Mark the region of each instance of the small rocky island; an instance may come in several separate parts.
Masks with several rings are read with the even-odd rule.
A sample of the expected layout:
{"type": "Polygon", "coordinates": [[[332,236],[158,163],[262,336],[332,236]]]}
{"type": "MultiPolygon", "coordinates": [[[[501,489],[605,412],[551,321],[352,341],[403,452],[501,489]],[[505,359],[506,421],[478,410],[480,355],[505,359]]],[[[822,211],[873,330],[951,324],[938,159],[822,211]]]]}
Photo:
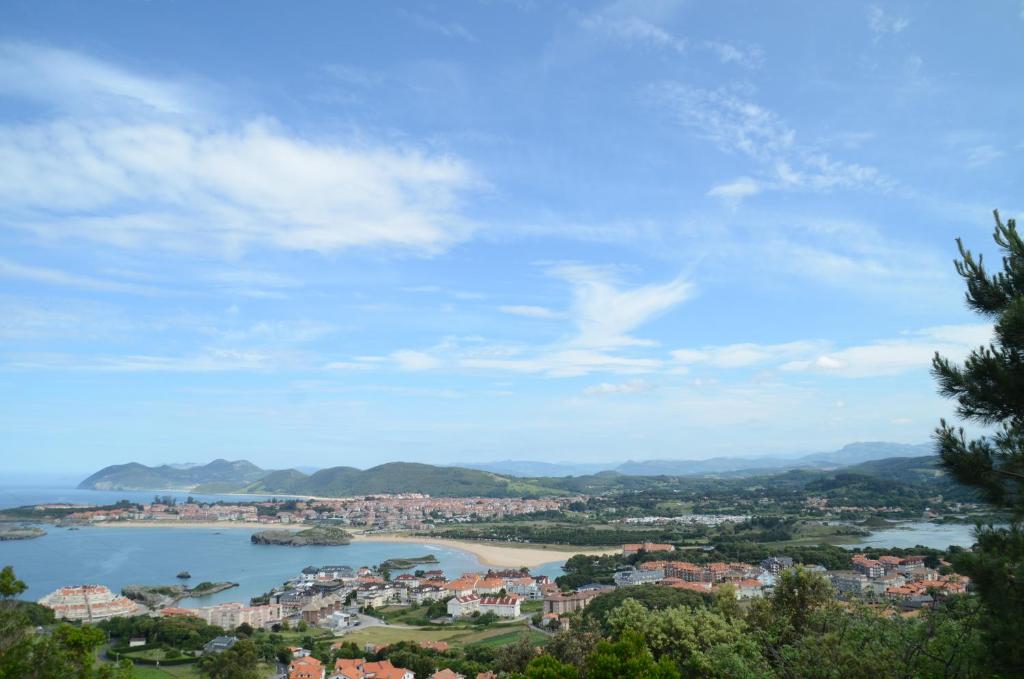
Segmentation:
{"type": "Polygon", "coordinates": [[[267,530],[255,533],[251,537],[251,542],[255,544],[298,546],[314,545],[325,546],[350,545],[351,535],[347,532],[339,528],[327,526],[315,526],[304,530],[294,531],[283,529],[267,530]]]}
{"type": "Polygon", "coordinates": [[[193,587],[189,587],[181,585],[127,585],[122,588],[121,593],[124,597],[143,604],[152,609],[157,609],[171,606],[182,599],[205,596],[239,586],[236,582],[203,582],[193,587]]]}
{"type": "Polygon", "coordinates": [[[31,539],[41,537],[47,534],[42,528],[26,526],[4,526],[0,528],[0,541],[16,540],[31,539]]]}
{"type": "Polygon", "coordinates": [[[386,569],[389,570],[409,570],[418,565],[431,564],[439,563],[437,557],[432,554],[419,557],[395,558],[389,559],[383,562],[378,566],[378,570],[386,569]]]}

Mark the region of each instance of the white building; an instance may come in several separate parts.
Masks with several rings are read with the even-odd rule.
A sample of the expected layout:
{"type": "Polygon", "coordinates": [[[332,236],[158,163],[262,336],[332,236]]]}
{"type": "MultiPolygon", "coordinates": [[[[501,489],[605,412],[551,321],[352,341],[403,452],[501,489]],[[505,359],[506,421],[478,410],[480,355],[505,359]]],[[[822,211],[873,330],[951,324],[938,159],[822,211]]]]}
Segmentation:
{"type": "Polygon", "coordinates": [[[502,618],[517,618],[521,613],[521,599],[515,596],[497,597],[481,597],[475,594],[451,598],[448,603],[448,614],[455,618],[469,617],[475,613],[485,614],[491,612],[502,618]]]}
{"type": "Polygon", "coordinates": [[[122,596],[114,595],[107,587],[100,585],[82,585],[61,588],[41,598],[38,603],[53,610],[56,617],[71,620],[91,622],[113,617],[135,615],[140,608],[134,602],[122,596]]]}
{"type": "Polygon", "coordinates": [[[614,574],[614,581],[617,586],[629,586],[657,582],[665,578],[665,568],[643,569],[630,568],[630,569],[619,571],[614,574]]]}
{"type": "Polygon", "coordinates": [[[342,611],[335,611],[326,618],[321,620],[321,625],[337,631],[347,628],[351,623],[351,615],[342,611]]]}

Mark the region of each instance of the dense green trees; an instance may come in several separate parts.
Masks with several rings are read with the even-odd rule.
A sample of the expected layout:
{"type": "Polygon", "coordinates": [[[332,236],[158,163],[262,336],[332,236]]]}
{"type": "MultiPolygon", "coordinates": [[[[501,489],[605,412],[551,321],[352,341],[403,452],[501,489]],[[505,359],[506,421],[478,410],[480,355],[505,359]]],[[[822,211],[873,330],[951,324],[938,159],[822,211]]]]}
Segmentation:
{"type": "Polygon", "coordinates": [[[1010,513],[1011,521],[1007,528],[980,528],[977,550],[961,554],[954,563],[958,570],[970,576],[983,605],[981,621],[989,647],[993,670],[1008,675],[1024,676],[1024,541],[1021,522],[1024,517],[1024,245],[1013,219],[1003,223],[996,211],[994,239],[1002,254],[1000,270],[990,274],[981,256],[976,257],[958,240],[961,259],[956,262],[956,270],[966,282],[967,306],[993,322],[995,335],[993,343],[977,348],[959,365],[937,354],[932,366],[941,394],[956,401],[958,414],[964,419],[991,428],[992,434],[970,440],[962,429],[942,421],[935,434],[943,464],[957,480],[978,490],[989,503],[1010,513]]]}
{"type": "Polygon", "coordinates": [[[222,652],[205,655],[199,662],[200,669],[211,679],[260,679],[258,667],[260,659],[256,645],[250,639],[241,639],[234,646],[222,652]]]}

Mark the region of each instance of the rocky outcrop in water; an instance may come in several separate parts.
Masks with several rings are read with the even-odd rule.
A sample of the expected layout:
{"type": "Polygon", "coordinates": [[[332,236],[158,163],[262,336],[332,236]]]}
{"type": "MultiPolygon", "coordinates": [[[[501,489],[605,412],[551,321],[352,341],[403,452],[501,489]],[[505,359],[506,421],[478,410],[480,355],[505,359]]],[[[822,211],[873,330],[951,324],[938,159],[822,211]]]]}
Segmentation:
{"type": "Polygon", "coordinates": [[[14,526],[8,527],[0,527],[0,541],[19,540],[37,538],[46,535],[46,531],[37,527],[14,526]]]}
{"type": "Polygon", "coordinates": [[[267,530],[256,533],[251,536],[251,542],[255,544],[296,546],[317,545],[335,546],[340,545],[348,545],[351,541],[351,534],[339,528],[324,526],[318,526],[298,531],[282,529],[267,530]]]}

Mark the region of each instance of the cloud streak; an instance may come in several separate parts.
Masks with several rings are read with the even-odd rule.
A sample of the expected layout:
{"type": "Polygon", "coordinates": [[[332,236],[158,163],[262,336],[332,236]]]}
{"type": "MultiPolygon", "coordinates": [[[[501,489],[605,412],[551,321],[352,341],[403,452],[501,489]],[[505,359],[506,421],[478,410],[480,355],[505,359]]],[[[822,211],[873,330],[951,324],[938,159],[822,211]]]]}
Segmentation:
{"type": "Polygon", "coordinates": [[[776,369],[784,373],[809,373],[853,379],[890,376],[928,369],[935,351],[957,360],[962,359],[969,351],[990,341],[992,337],[992,326],[987,324],[964,324],[931,327],[904,333],[898,337],[881,339],[864,344],[835,348],[832,342],[821,340],[804,340],[778,344],[743,343],[673,350],[671,354],[676,364],[687,367],[700,365],[720,369],[776,369]]]}
{"type": "Polygon", "coordinates": [[[272,120],[258,120],[239,125],[213,124],[189,112],[178,92],[167,94],[167,87],[75,53],[45,48],[20,49],[6,45],[0,52],[0,93],[26,97],[38,88],[27,80],[36,73],[52,74],[59,66],[87,74],[80,83],[51,77],[58,90],[53,96],[63,102],[96,97],[107,102],[108,110],[104,116],[58,116],[40,123],[0,125],[0,197],[4,219],[11,225],[51,239],[84,238],[120,247],[232,253],[249,248],[328,252],[357,247],[387,247],[434,254],[469,236],[475,226],[459,214],[460,197],[478,183],[467,163],[453,156],[429,155],[419,150],[300,137],[272,120]]]}

